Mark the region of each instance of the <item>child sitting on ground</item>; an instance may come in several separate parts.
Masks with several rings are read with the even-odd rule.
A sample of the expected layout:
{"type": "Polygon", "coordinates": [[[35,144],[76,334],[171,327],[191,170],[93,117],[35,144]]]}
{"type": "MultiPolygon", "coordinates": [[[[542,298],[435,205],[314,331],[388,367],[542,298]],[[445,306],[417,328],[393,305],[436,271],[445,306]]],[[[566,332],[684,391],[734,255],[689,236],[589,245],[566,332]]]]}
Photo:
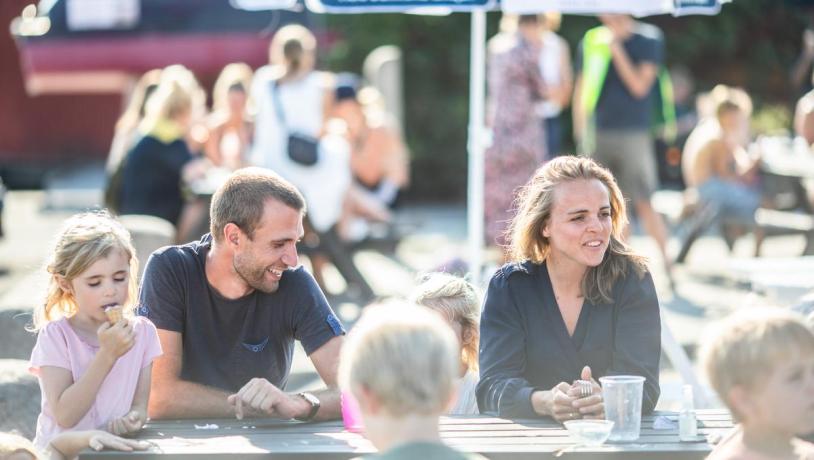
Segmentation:
{"type": "Polygon", "coordinates": [[[128,231],[106,213],[87,213],[71,217],[58,237],[47,267],[50,279],[45,302],[34,311],[34,330],[38,331],[37,341],[31,355],[30,370],[38,377],[42,394],[41,412],[37,421],[35,444],[41,449],[45,448],[54,436],[65,431],[105,428],[115,434],[120,435],[140,430],[146,420],[152,360],[162,353],[155,326],[144,317],[133,317],[137,288],[138,264],[128,231]],[[108,317],[114,311],[118,317],[108,317]]]}
{"type": "Polygon", "coordinates": [[[434,273],[427,276],[423,282],[415,288],[410,299],[413,303],[427,307],[440,313],[445,318],[456,334],[461,348],[461,360],[457,383],[457,401],[449,411],[448,415],[471,415],[479,413],[476,398],[475,390],[478,380],[478,357],[479,335],[480,301],[474,287],[464,279],[444,273],[434,273]]]}
{"type": "Polygon", "coordinates": [[[400,304],[368,307],[359,322],[354,326],[342,351],[339,370],[340,384],[345,391],[350,391],[358,402],[365,428],[365,435],[381,453],[368,458],[377,460],[416,459],[450,460],[483,459],[480,455],[462,453],[442,443],[438,430],[439,418],[453,402],[455,381],[460,369],[460,351],[453,332],[439,315],[423,307],[400,304]]]}
{"type": "Polygon", "coordinates": [[[17,434],[0,433],[0,460],[71,460],[77,457],[80,452],[86,448],[90,448],[97,451],[107,448],[122,451],[145,450],[150,446],[146,442],[122,438],[103,431],[92,430],[90,431],[77,431],[61,433],[53,438],[43,453],[36,448],[31,441],[17,434]]]}
{"type": "Polygon", "coordinates": [[[801,317],[787,311],[758,309],[737,314],[725,321],[713,339],[708,342],[703,354],[706,369],[711,384],[738,423],[733,432],[713,450],[709,460],[748,459],[791,459],[814,458],[814,445],[799,439],[797,435],[814,431],[814,334],[809,330],[801,317]]]}

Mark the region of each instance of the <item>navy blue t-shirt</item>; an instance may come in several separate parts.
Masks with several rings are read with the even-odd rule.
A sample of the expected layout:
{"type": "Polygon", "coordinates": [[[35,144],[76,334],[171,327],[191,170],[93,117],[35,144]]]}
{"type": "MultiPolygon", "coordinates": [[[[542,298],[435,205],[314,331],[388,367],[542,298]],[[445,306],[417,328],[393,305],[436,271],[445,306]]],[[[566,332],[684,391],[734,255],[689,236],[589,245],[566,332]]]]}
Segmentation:
{"type": "Polygon", "coordinates": [[[184,165],[193,158],[183,138],[166,144],[151,136],[144,136],[127,155],[122,173],[120,214],[143,214],[159,217],[177,225],[184,202],[181,190],[181,173],[184,165]]]}
{"type": "MultiPolygon", "coordinates": [[[[595,121],[597,129],[639,131],[647,131],[651,128],[654,106],[654,93],[658,84],[656,79],[647,97],[636,99],[625,86],[611,61],[600,96],[595,109],[595,121]]],[[[623,42],[623,46],[633,64],[638,65],[643,62],[648,62],[654,64],[658,67],[664,62],[664,45],[663,34],[656,26],[637,22],[634,27],[632,35],[623,42]]],[[[575,65],[578,74],[582,71],[583,57],[583,42],[579,43],[575,65]]]]}
{"type": "Polygon", "coordinates": [[[182,333],[183,339],[183,362],[181,378],[187,380],[233,392],[237,391],[251,379],[257,377],[265,378],[280,389],[285,388],[292,361],[295,340],[299,340],[309,355],[331,339],[345,333],[343,326],[330,307],[324,295],[311,275],[301,267],[284,271],[277,292],[268,294],[256,290],[240,299],[228,299],[220,295],[206,280],[205,261],[213,239],[207,234],[199,241],[180,246],[165,247],[153,253],[146,265],[139,298],[139,314],[148,317],[158,328],[182,333]]]}

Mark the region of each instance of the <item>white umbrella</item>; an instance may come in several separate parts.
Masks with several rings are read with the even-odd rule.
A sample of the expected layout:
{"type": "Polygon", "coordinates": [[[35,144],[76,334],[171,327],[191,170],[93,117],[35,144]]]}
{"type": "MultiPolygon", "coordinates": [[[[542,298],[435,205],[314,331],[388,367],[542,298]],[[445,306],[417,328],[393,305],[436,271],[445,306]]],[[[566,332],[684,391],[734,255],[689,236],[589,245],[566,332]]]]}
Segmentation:
{"type": "MultiPolygon", "coordinates": [[[[312,12],[346,14],[380,12],[428,13],[436,14],[440,11],[471,11],[470,62],[470,105],[468,131],[468,180],[467,203],[469,266],[473,284],[480,285],[483,247],[484,219],[483,199],[484,195],[484,152],[486,147],[485,104],[486,12],[495,7],[496,0],[305,0],[306,5],[312,12]]],[[[641,16],[663,14],[683,15],[688,14],[717,14],[720,10],[720,4],[731,0],[501,0],[500,7],[505,12],[526,14],[556,11],[565,14],[585,14],[620,13],[641,16]]],[[[292,7],[297,0],[231,0],[236,6],[246,9],[275,9],[292,7]]]]}

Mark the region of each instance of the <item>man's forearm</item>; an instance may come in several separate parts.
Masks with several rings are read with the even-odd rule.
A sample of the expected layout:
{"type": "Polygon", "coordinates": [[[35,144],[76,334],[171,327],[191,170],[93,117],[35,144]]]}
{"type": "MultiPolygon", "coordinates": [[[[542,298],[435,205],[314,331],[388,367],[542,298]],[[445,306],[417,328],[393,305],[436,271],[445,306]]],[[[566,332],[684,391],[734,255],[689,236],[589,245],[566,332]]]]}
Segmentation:
{"type": "Polygon", "coordinates": [[[340,392],[338,388],[329,388],[317,391],[312,393],[320,400],[320,408],[314,419],[316,420],[333,420],[341,417],[341,413],[340,392]]]}
{"type": "Polygon", "coordinates": [[[654,80],[640,74],[621,43],[616,42],[611,45],[612,61],[618,75],[627,89],[635,98],[640,99],[648,95],[654,80]]]}
{"type": "Polygon", "coordinates": [[[227,401],[229,392],[188,381],[178,380],[166,385],[164,391],[158,391],[154,384],[153,393],[149,403],[149,411],[150,417],[155,419],[182,418],[230,417],[235,415],[234,409],[227,401]]]}

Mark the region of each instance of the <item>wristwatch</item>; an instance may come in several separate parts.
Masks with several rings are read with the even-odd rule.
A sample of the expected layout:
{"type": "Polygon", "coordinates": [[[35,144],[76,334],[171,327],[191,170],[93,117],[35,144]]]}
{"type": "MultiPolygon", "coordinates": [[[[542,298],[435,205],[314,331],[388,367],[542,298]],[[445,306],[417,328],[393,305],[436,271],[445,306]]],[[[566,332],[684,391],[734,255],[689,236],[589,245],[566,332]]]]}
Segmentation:
{"type": "Polygon", "coordinates": [[[296,395],[307,401],[311,406],[309,413],[303,417],[295,417],[295,419],[301,421],[305,422],[313,420],[319,410],[320,406],[320,401],[317,397],[310,393],[306,392],[301,392],[296,395]]]}

